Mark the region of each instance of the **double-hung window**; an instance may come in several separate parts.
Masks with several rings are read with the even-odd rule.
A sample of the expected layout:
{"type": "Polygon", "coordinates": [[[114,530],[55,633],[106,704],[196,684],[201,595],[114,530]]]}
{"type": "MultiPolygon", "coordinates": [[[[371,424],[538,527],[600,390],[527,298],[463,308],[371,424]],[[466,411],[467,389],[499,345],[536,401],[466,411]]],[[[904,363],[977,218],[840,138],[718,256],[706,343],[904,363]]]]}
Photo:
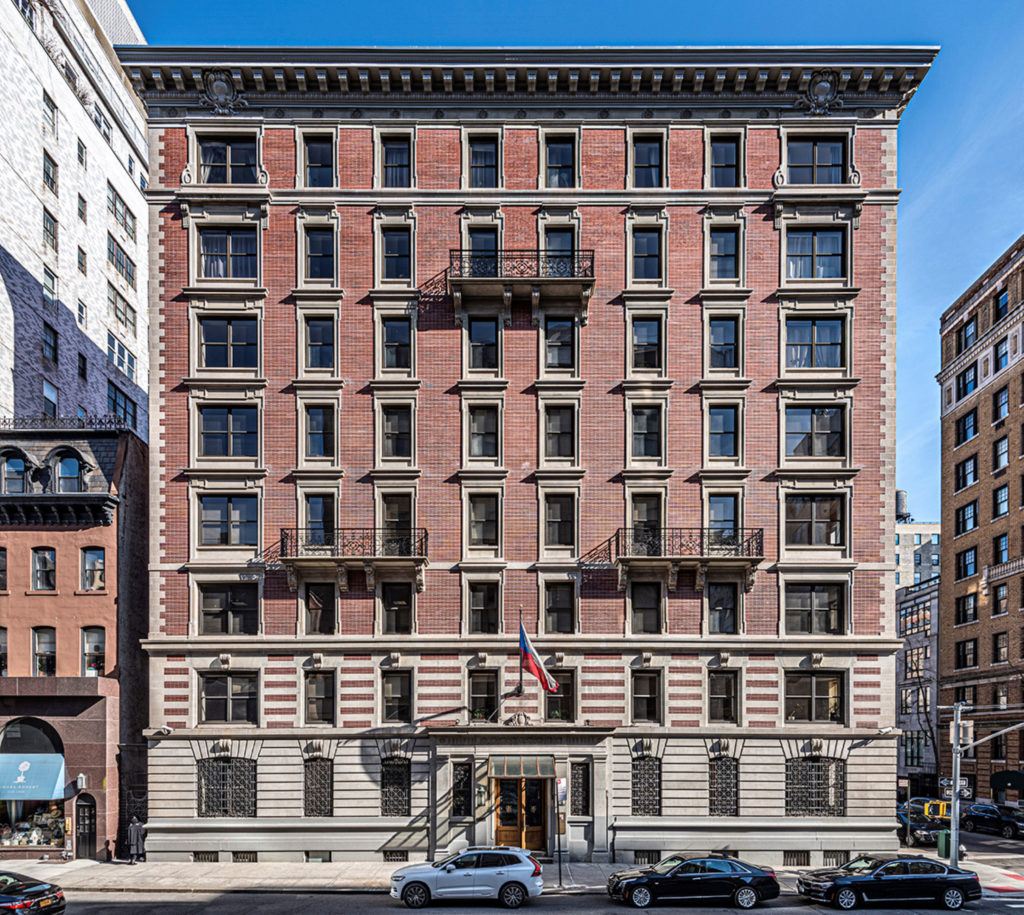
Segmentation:
{"type": "Polygon", "coordinates": [[[825,138],[790,138],[787,144],[789,183],[796,185],[823,184],[842,184],[845,180],[845,141],[841,139],[825,138]]]}
{"type": "Polygon", "coordinates": [[[311,458],[333,458],[335,454],[335,440],[334,425],[335,411],[332,405],[317,404],[306,406],[306,457],[311,458]]]}
{"type": "Polygon", "coordinates": [[[785,718],[787,722],[843,723],[845,719],[843,677],[838,673],[788,673],[785,677],[785,718]]]}
{"type": "Polygon", "coordinates": [[[200,675],[202,690],[202,722],[239,723],[259,724],[258,709],[258,674],[233,672],[229,674],[215,673],[205,673],[200,675]]]}
{"type": "Polygon", "coordinates": [[[812,368],[825,369],[841,368],[845,365],[844,338],[845,325],[843,319],[831,318],[789,318],[786,322],[786,347],[785,352],[787,368],[808,369],[812,368]]]}
{"type": "Polygon", "coordinates": [[[788,406],[785,413],[786,431],[786,455],[792,457],[842,457],[845,453],[845,443],[843,431],[844,412],[842,407],[820,406],[799,407],[788,406]]]}
{"type": "Polygon", "coordinates": [[[382,228],[383,254],[383,279],[387,281],[401,281],[411,279],[411,231],[409,227],[403,226],[382,228]]]}
{"type": "Polygon", "coordinates": [[[727,137],[713,137],[711,143],[711,187],[718,188],[733,188],[739,186],[739,138],[734,136],[727,137]]]}
{"type": "Polygon", "coordinates": [[[633,232],[633,279],[637,281],[658,281],[662,279],[661,241],[662,237],[661,229],[657,227],[634,227],[633,232]]]}
{"type": "Polygon", "coordinates": [[[200,497],[201,545],[237,545],[254,546],[258,544],[257,496],[233,495],[205,495],[200,497]]]}
{"type": "Polygon", "coordinates": [[[635,188],[657,188],[663,186],[662,167],[662,153],[663,145],[660,137],[638,136],[633,139],[633,163],[634,169],[633,182],[635,188]]]}
{"type": "Polygon", "coordinates": [[[257,180],[257,146],[255,138],[239,137],[211,137],[200,139],[200,162],[201,182],[209,184],[255,184],[257,180]]]}
{"type": "Polygon", "coordinates": [[[469,187],[474,188],[495,188],[499,186],[498,175],[498,138],[494,136],[474,136],[469,138],[469,187]]]}
{"type": "Polygon", "coordinates": [[[258,585],[249,583],[237,583],[233,584],[199,584],[200,606],[200,635],[255,635],[258,631],[258,585]]]}
{"type": "Polygon", "coordinates": [[[334,232],[332,228],[318,227],[311,227],[306,229],[306,278],[310,280],[333,280],[335,271],[334,262],[334,232]]]}
{"type": "Polygon", "coordinates": [[[842,546],[844,541],[843,522],[843,499],[840,495],[817,494],[803,495],[791,494],[786,497],[786,518],[785,522],[786,542],[787,546],[842,546]]]}
{"type": "Polygon", "coordinates": [[[733,458],[738,456],[738,415],[739,411],[737,405],[716,405],[708,407],[708,453],[710,458],[733,458]]]}
{"type": "Polygon", "coordinates": [[[739,230],[734,227],[715,227],[710,230],[710,253],[709,257],[710,279],[715,280],[739,280],[739,259],[738,255],[739,239],[739,230]]]}
{"type": "Polygon", "coordinates": [[[662,325],[662,321],[660,317],[634,317],[632,321],[632,357],[634,370],[659,370],[663,368],[662,325]]]}
{"type": "Polygon", "coordinates": [[[842,584],[822,583],[801,583],[791,582],[786,584],[785,595],[786,633],[793,634],[837,635],[845,632],[844,606],[845,592],[842,584]]]}
{"type": "Polygon", "coordinates": [[[255,279],[257,275],[257,231],[255,227],[212,227],[200,229],[200,261],[201,277],[208,279],[255,279]]]}
{"type": "Polygon", "coordinates": [[[258,411],[256,407],[229,406],[225,407],[205,406],[200,408],[200,455],[204,457],[255,457],[258,453],[258,411]]]}
{"type": "Polygon", "coordinates": [[[550,370],[571,370],[575,368],[575,324],[571,317],[552,316],[546,318],[544,326],[545,338],[545,367],[550,370]]]}
{"type": "Polygon", "coordinates": [[[204,318],[199,321],[200,339],[200,360],[202,368],[255,368],[258,363],[258,342],[257,337],[258,327],[256,318],[204,318]]]}
{"type": "Polygon", "coordinates": [[[956,398],[959,400],[971,394],[977,387],[977,363],[972,363],[959,372],[956,377],[956,398]]]}
{"type": "Polygon", "coordinates": [[[330,136],[306,136],[304,140],[305,164],[305,183],[307,187],[332,187],[334,183],[333,143],[330,136]]]}
{"type": "Polygon", "coordinates": [[[575,171],[575,143],[572,137],[548,137],[545,143],[546,184],[547,188],[570,188],[576,185],[575,171]]]}
{"type": "Polygon", "coordinates": [[[387,188],[403,188],[411,186],[412,169],[411,164],[412,159],[411,140],[407,137],[399,137],[385,137],[382,141],[383,175],[383,186],[387,188]]]}
{"type": "Polygon", "coordinates": [[[786,275],[789,280],[823,279],[845,279],[845,232],[841,229],[820,228],[806,229],[791,229],[786,234],[787,242],[786,275]]]}
{"type": "Polygon", "coordinates": [[[381,323],[383,343],[383,365],[385,369],[407,370],[411,368],[411,340],[412,330],[409,318],[403,317],[388,317],[383,319],[381,323]]]}
{"type": "Polygon", "coordinates": [[[500,616],[500,589],[497,581],[473,581],[468,586],[469,616],[469,632],[473,634],[495,634],[499,632],[500,616]]]}
{"type": "Polygon", "coordinates": [[[571,405],[547,405],[545,409],[545,458],[574,460],[576,455],[575,440],[575,407],[571,405]]]}

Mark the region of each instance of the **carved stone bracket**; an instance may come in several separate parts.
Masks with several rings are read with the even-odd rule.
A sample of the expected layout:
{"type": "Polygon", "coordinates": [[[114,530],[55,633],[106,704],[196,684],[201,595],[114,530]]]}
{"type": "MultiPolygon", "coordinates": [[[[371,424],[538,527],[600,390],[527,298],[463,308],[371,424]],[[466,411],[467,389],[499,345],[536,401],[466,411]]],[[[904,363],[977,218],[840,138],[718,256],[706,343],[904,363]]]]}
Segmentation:
{"type": "Polygon", "coordinates": [[[415,589],[417,593],[422,593],[425,588],[425,572],[423,564],[417,566],[415,572],[415,589]]]}
{"type": "Polygon", "coordinates": [[[753,589],[755,581],[755,576],[756,568],[752,565],[745,569],[744,585],[744,590],[747,594],[753,589]]]}
{"type": "Polygon", "coordinates": [[[297,592],[297,577],[295,568],[289,565],[285,568],[287,584],[288,587],[291,592],[297,592]]]}
{"type": "Polygon", "coordinates": [[[349,588],[348,575],[348,567],[341,563],[336,570],[336,582],[339,592],[347,592],[349,588]]]}
{"type": "Polygon", "coordinates": [[[703,592],[705,587],[707,577],[708,567],[706,563],[701,563],[697,565],[695,573],[695,589],[699,592],[703,592]]]}
{"type": "Polygon", "coordinates": [[[366,589],[370,591],[374,590],[376,582],[375,575],[375,569],[372,562],[363,562],[363,568],[366,579],[366,589]]]}

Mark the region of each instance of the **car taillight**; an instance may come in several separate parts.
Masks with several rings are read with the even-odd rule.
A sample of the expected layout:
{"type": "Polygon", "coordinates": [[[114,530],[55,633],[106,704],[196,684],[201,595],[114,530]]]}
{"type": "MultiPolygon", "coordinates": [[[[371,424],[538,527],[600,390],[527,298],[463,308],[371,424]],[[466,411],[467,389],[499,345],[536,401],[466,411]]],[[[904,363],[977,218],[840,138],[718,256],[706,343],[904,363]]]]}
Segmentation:
{"type": "Polygon", "coordinates": [[[529,861],[534,865],[534,870],[531,876],[536,877],[540,876],[542,872],[542,868],[540,862],[532,856],[528,856],[529,861]]]}
{"type": "Polygon", "coordinates": [[[0,909],[9,910],[21,910],[29,908],[33,906],[34,902],[33,900],[23,900],[17,902],[0,904],[0,909]]]}
{"type": "Polygon", "coordinates": [[[776,873],[775,872],[772,868],[766,868],[763,868],[764,872],[768,875],[774,878],[776,877],[776,873]]]}

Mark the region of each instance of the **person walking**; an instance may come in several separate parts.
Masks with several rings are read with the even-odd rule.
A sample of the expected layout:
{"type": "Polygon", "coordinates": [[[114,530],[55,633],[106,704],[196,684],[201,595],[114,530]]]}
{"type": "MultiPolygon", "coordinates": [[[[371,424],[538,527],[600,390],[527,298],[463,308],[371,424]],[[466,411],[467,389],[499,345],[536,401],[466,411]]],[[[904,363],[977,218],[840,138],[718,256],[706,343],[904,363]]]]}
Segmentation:
{"type": "Polygon", "coordinates": [[[138,859],[145,856],[145,828],[136,815],[132,817],[127,831],[128,835],[128,844],[129,860],[132,865],[136,864],[138,859]]]}

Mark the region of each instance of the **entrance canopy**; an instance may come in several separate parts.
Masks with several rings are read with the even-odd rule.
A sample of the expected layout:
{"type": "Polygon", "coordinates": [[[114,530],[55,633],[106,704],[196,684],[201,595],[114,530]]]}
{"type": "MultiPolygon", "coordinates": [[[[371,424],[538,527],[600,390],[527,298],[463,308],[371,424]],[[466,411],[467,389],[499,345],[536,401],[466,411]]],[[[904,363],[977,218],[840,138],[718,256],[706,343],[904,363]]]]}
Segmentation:
{"type": "Polygon", "coordinates": [[[531,755],[527,756],[517,755],[499,755],[489,757],[489,778],[555,778],[554,756],[545,755],[531,755]]]}
{"type": "Polygon", "coordinates": [[[0,754],[0,800],[63,800],[66,780],[64,757],[60,754],[9,754],[0,754]]]}
{"type": "Polygon", "coordinates": [[[1013,770],[1009,771],[1002,771],[994,773],[990,776],[990,785],[993,790],[1008,789],[1024,792],[1024,771],[1018,770],[1013,770]]]}

